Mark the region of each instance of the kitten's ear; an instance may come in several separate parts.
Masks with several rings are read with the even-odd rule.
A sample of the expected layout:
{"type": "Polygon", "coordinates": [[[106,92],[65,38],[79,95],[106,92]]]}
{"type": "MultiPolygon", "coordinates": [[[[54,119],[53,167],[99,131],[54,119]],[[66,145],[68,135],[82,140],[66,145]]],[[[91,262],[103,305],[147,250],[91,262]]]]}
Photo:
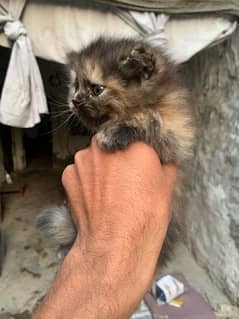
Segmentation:
{"type": "Polygon", "coordinates": [[[128,56],[120,58],[120,69],[124,76],[129,79],[149,79],[153,73],[155,68],[155,63],[156,59],[154,55],[153,50],[149,47],[145,46],[142,44],[137,44],[131,51],[128,56]]]}
{"type": "Polygon", "coordinates": [[[79,64],[79,54],[76,52],[70,52],[68,53],[67,53],[66,57],[66,61],[68,65],[71,69],[76,69],[76,68],[79,64]]]}

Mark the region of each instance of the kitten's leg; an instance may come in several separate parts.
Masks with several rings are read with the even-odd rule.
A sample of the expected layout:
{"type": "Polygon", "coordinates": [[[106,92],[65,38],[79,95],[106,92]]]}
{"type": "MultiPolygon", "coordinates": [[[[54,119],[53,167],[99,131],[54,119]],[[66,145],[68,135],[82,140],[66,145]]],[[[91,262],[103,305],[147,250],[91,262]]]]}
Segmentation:
{"type": "Polygon", "coordinates": [[[127,57],[122,59],[121,62],[120,68],[122,73],[123,73],[125,78],[131,79],[149,79],[151,76],[155,68],[155,62],[156,60],[152,49],[141,44],[135,46],[127,57]]]}
{"type": "Polygon", "coordinates": [[[127,148],[129,145],[135,141],[141,141],[145,140],[145,132],[142,128],[135,126],[130,125],[129,123],[125,124],[121,123],[101,130],[96,134],[96,138],[99,146],[103,149],[109,151],[116,151],[118,150],[127,148]]]}
{"type": "Polygon", "coordinates": [[[134,119],[128,121],[116,123],[112,123],[108,124],[108,126],[103,128],[96,134],[96,138],[99,146],[103,149],[109,151],[114,151],[127,148],[130,144],[136,141],[142,141],[155,147],[154,140],[158,138],[160,133],[160,118],[159,114],[149,110],[147,112],[138,114],[135,115],[134,119]]]}
{"type": "Polygon", "coordinates": [[[159,113],[151,110],[148,110],[136,115],[133,120],[117,123],[109,123],[96,134],[96,138],[99,146],[103,149],[109,151],[115,151],[125,149],[132,143],[136,141],[142,141],[152,146],[157,153],[162,163],[177,163],[181,158],[179,157],[180,151],[180,143],[172,132],[163,133],[161,129],[162,123],[159,113]]]}

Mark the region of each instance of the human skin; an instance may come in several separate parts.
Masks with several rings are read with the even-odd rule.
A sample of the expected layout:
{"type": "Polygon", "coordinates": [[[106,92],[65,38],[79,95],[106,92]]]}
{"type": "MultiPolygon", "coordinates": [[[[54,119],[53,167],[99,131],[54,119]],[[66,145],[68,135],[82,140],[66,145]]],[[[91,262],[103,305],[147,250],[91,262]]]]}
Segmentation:
{"type": "Polygon", "coordinates": [[[171,207],[172,197],[176,176],[176,168],[172,165],[166,165],[162,166],[156,152],[149,146],[139,142],[133,144],[125,150],[114,153],[107,153],[99,149],[94,138],[90,147],[75,154],[75,163],[65,168],[63,173],[62,181],[66,191],[74,221],[80,231],[72,248],[64,260],[43,302],[33,316],[33,319],[60,319],[64,318],[111,319],[127,319],[134,311],[150,285],[171,216],[171,207]]]}

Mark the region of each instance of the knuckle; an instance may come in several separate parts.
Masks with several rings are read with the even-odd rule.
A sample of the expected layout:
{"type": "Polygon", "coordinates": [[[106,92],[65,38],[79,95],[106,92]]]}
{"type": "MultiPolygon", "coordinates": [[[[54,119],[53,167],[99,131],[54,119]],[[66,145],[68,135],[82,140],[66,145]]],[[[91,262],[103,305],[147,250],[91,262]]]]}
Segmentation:
{"type": "Polygon", "coordinates": [[[82,151],[79,151],[75,153],[74,158],[74,162],[75,164],[79,163],[81,157],[82,151]]]}
{"type": "Polygon", "coordinates": [[[97,147],[97,136],[99,134],[94,135],[91,141],[91,148],[93,148],[97,147]]]}
{"type": "Polygon", "coordinates": [[[75,167],[74,169],[74,164],[70,164],[72,165],[68,165],[64,170],[62,174],[61,180],[64,187],[66,186],[68,182],[71,178],[73,174],[75,167]]]}
{"type": "Polygon", "coordinates": [[[89,156],[89,149],[87,148],[82,150],[81,150],[77,152],[76,153],[74,157],[74,162],[77,167],[81,165],[81,164],[83,165],[87,160],[89,156]]]}

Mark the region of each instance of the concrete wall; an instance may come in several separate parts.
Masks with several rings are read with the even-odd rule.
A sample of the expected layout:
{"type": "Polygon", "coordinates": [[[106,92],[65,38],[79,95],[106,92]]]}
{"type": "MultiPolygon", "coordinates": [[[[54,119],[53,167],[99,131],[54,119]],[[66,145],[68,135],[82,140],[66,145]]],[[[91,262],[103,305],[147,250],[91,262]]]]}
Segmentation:
{"type": "Polygon", "coordinates": [[[187,241],[199,263],[205,267],[216,284],[226,292],[233,302],[239,303],[239,32],[237,31],[232,38],[220,45],[202,52],[191,60],[185,68],[186,77],[195,97],[199,129],[198,140],[195,152],[195,159],[193,164],[191,185],[188,187],[186,207],[186,231],[187,241]]]}

